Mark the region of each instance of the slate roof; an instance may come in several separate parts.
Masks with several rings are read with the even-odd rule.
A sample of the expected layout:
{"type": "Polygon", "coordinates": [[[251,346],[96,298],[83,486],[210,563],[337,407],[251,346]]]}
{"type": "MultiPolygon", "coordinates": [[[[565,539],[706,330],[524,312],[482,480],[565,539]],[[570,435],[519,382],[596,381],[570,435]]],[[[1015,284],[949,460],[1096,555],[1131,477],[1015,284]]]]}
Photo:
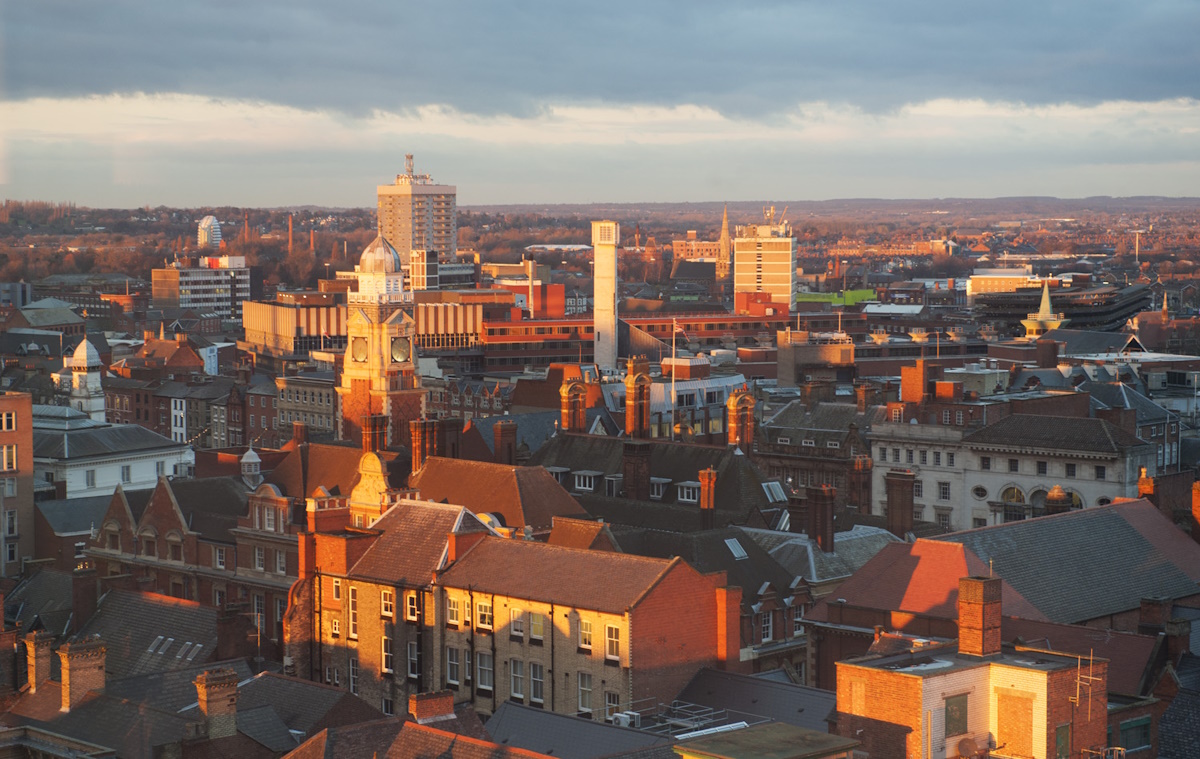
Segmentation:
{"type": "Polygon", "coordinates": [[[827,719],[836,707],[836,692],[703,667],[677,696],[677,700],[708,707],[714,709],[753,715],[815,731],[828,732],[827,719]]]}
{"type": "Polygon", "coordinates": [[[237,674],[239,682],[251,678],[253,674],[245,658],[218,662],[193,663],[192,666],[120,678],[110,678],[106,684],[106,693],[115,697],[154,704],[158,708],[171,712],[178,712],[198,701],[195,678],[207,670],[218,668],[223,669],[233,669],[237,674]]]}
{"type": "Polygon", "coordinates": [[[759,589],[769,582],[780,598],[792,595],[790,588],[796,576],[786,570],[739,527],[724,527],[711,530],[685,533],[645,529],[627,528],[618,531],[617,539],[622,549],[628,553],[667,559],[680,557],[701,573],[726,572],[728,584],[743,588],[742,602],[743,613],[750,613],[751,607],[760,600],[759,589]],[[738,558],[728,541],[734,541],[741,549],[744,558],[738,558]]]}
{"type": "Polygon", "coordinates": [[[84,320],[68,307],[34,308],[27,307],[21,310],[21,314],[30,327],[35,328],[82,324],[84,320]]]}
{"type": "MultiPolygon", "coordinates": [[[[294,498],[309,497],[319,487],[323,486],[333,495],[349,495],[359,478],[359,464],[363,454],[360,446],[309,443],[298,445],[291,442],[284,446],[290,452],[263,481],[278,487],[284,495],[294,498]]],[[[389,487],[402,488],[410,467],[408,456],[392,451],[379,451],[379,455],[387,467],[389,487]]]]}
{"type": "Polygon", "coordinates": [[[524,749],[563,759],[594,759],[632,752],[654,746],[671,746],[673,741],[661,735],[556,713],[505,700],[497,709],[484,726],[495,742],[509,747],[524,749]]]}
{"type": "Polygon", "coordinates": [[[426,587],[441,564],[448,534],[453,531],[460,534],[486,532],[487,528],[467,510],[461,506],[412,501],[403,501],[391,508],[372,525],[372,529],[382,532],[351,569],[349,575],[407,587],[426,587]]]}
{"type": "MultiPolygon", "coordinates": [[[[463,434],[467,437],[472,437],[472,427],[486,448],[486,457],[490,460],[494,455],[495,448],[494,435],[495,424],[501,421],[513,421],[516,425],[516,443],[518,450],[535,451],[541,447],[558,432],[561,421],[561,410],[537,411],[472,419],[468,422],[463,434]]],[[[586,426],[590,431],[598,422],[609,435],[617,436],[621,433],[621,429],[605,406],[597,406],[586,409],[586,426]]],[[[475,458],[481,458],[481,452],[475,452],[475,458]]]]}
{"type": "Polygon", "coordinates": [[[792,444],[799,444],[798,433],[803,432],[802,438],[814,440],[816,447],[823,449],[829,441],[841,442],[848,437],[850,424],[856,425],[861,432],[865,432],[874,424],[886,421],[886,406],[871,406],[864,412],[860,412],[855,403],[818,403],[810,411],[801,400],[796,400],[787,404],[762,424],[762,430],[770,442],[775,442],[779,436],[789,437],[792,444]]]}
{"type": "Polygon", "coordinates": [[[621,553],[568,548],[530,541],[485,537],[462,556],[439,578],[442,585],[458,588],[470,588],[479,593],[490,593],[605,612],[622,613],[634,605],[656,580],[673,566],[676,561],[637,556],[621,553]]]}
{"type": "Polygon", "coordinates": [[[409,487],[418,490],[422,499],[444,502],[465,506],[473,512],[498,514],[503,519],[503,526],[519,528],[529,525],[537,532],[550,530],[554,516],[585,516],[586,512],[549,472],[540,467],[519,467],[494,463],[433,456],[427,459],[422,467],[409,480],[409,487]]]}
{"type": "MultiPolygon", "coordinates": [[[[988,574],[988,565],[969,550],[960,545],[919,538],[915,543],[889,543],[860,569],[837,587],[836,598],[827,597],[821,600],[807,616],[816,621],[826,621],[828,605],[844,598],[848,606],[870,609],[899,611],[944,619],[957,619],[957,599],[959,578],[966,576],[983,576],[988,574]]],[[[1036,606],[1022,596],[1006,579],[1002,586],[1002,606],[1005,614],[1040,620],[1046,618],[1036,606]]],[[[1006,576],[997,567],[997,575],[1006,576]]]]}
{"type": "MultiPolygon", "coordinates": [[[[226,477],[209,477],[211,478],[167,480],[160,478],[158,487],[169,487],[172,492],[189,529],[209,540],[233,543],[237,540],[229,531],[237,527],[238,518],[248,513],[248,490],[240,478],[226,477]]],[[[145,510],[144,504],[135,512],[132,496],[140,499],[140,493],[127,493],[133,515],[139,521],[145,510]]]]}
{"type": "Polygon", "coordinates": [[[1088,381],[1080,385],[1079,390],[1089,392],[1093,401],[1102,403],[1104,407],[1131,409],[1136,411],[1138,425],[1178,420],[1179,416],[1172,413],[1129,385],[1117,382],[1104,383],[1088,381]]]}
{"type": "Polygon", "coordinates": [[[1042,337],[1046,339],[1052,339],[1060,344],[1060,356],[1085,355],[1107,353],[1123,353],[1128,349],[1138,351],[1142,349],[1135,336],[1130,334],[1058,328],[1047,331],[1042,337]]]}
{"type": "Polygon", "coordinates": [[[35,458],[41,458],[72,461],[96,457],[112,456],[141,451],[186,449],[188,444],[175,442],[153,431],[134,424],[98,424],[65,430],[34,427],[32,431],[35,458]]]}
{"type": "Polygon", "coordinates": [[[802,577],[810,583],[821,583],[848,577],[856,572],[887,545],[902,541],[883,528],[857,525],[848,531],[834,532],[834,553],[825,553],[816,545],[815,540],[804,534],[762,529],[742,528],[744,534],[762,548],[788,572],[794,576],[802,577]]]}
{"type": "Polygon", "coordinates": [[[1185,654],[1176,672],[1182,687],[1159,720],[1159,759],[1192,759],[1200,755],[1200,656],[1193,654],[1185,654]]]}
{"type": "Polygon", "coordinates": [[[197,603],[158,594],[112,589],[101,598],[97,612],[82,627],[77,634],[78,639],[99,635],[107,645],[106,669],[110,677],[119,678],[177,669],[185,669],[212,659],[217,647],[217,609],[197,603]],[[182,657],[178,654],[187,645],[182,657]]]}
{"type": "MultiPolygon", "coordinates": [[[[936,541],[959,543],[985,563],[991,562],[995,572],[1052,621],[1078,623],[1140,607],[1140,598],[1158,596],[1175,599],[1200,594],[1200,547],[1148,501],[1139,499],[940,536],[936,541]]],[[[1027,616],[1010,608],[1005,613],[1027,616]]]]}
{"type": "Polygon", "coordinates": [[[998,448],[1006,450],[1037,451],[1051,450],[1078,451],[1096,455],[1117,456],[1130,448],[1149,445],[1138,437],[1102,419],[1023,414],[1014,414],[974,432],[964,435],[963,442],[971,448],[998,448]]]}
{"type": "Polygon", "coordinates": [[[72,615],[72,573],[50,568],[43,568],[22,581],[4,598],[4,621],[19,623],[23,632],[44,629],[59,637],[64,636],[72,615]]]}

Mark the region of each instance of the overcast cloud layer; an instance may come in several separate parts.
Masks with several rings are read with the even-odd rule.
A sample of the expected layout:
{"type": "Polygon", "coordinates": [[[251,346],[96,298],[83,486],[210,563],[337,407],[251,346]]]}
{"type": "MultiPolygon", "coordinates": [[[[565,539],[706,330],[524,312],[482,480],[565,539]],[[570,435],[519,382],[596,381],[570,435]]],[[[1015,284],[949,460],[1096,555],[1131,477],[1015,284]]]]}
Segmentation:
{"type": "Polygon", "coordinates": [[[8,196],[74,200],[91,205],[199,203],[371,205],[374,187],[401,168],[403,152],[417,152],[419,168],[459,187],[461,203],[1038,194],[1200,195],[1200,4],[1190,0],[1135,2],[728,2],[395,2],[32,2],[0,0],[0,192],[8,196]]]}

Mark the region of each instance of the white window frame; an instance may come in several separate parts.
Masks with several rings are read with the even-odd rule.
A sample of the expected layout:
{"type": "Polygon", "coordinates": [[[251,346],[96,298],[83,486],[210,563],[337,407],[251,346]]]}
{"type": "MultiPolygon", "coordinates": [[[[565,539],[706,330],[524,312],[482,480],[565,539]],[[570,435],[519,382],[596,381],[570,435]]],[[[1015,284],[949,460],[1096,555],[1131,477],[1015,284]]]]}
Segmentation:
{"type": "Polygon", "coordinates": [[[481,600],[476,603],[476,626],[481,629],[489,630],[493,629],[494,620],[493,615],[493,606],[491,600],[481,600]]]}
{"type": "Polygon", "coordinates": [[[530,689],[530,703],[544,703],[544,666],[539,662],[530,661],[529,665],[530,689]]]}
{"type": "Polygon", "coordinates": [[[770,642],[774,639],[773,626],[773,613],[769,611],[759,613],[758,624],[759,642],[764,644],[770,642]]]}
{"type": "Polygon", "coordinates": [[[265,571],[265,548],[262,546],[254,546],[254,565],[256,570],[261,571],[265,571]]]}
{"type": "Polygon", "coordinates": [[[533,640],[543,640],[545,629],[545,617],[541,614],[537,612],[531,612],[530,617],[530,638],[533,640]]]}
{"type": "Polygon", "coordinates": [[[330,626],[331,635],[334,637],[340,637],[340,619],[335,617],[331,619],[330,626]]]}
{"type": "Polygon", "coordinates": [[[394,671],[394,655],[392,649],[392,639],[386,626],[385,625],[381,638],[381,671],[386,674],[392,674],[394,671]]]}
{"type": "Polygon", "coordinates": [[[410,641],[407,645],[407,674],[410,679],[419,679],[420,675],[419,644],[415,641],[410,641]]]}
{"type": "Polygon", "coordinates": [[[332,592],[334,600],[341,600],[341,578],[332,578],[332,592]]]}
{"type": "Polygon", "coordinates": [[[351,656],[349,660],[349,689],[352,694],[357,695],[359,691],[358,686],[358,680],[359,668],[357,656],[351,656]]]}
{"type": "Polygon", "coordinates": [[[414,622],[418,620],[418,599],[416,591],[410,591],[405,593],[405,620],[414,622]]]}
{"type": "Polygon", "coordinates": [[[577,672],[577,679],[578,705],[578,712],[592,714],[592,703],[593,679],[591,674],[586,672],[577,672]]]}
{"type": "Polygon", "coordinates": [[[620,661],[620,628],[615,625],[605,625],[605,636],[606,640],[605,649],[605,658],[609,660],[620,661]]]}
{"type": "Polygon", "coordinates": [[[525,633],[524,616],[523,610],[519,608],[512,608],[510,611],[510,622],[509,631],[511,636],[523,638],[525,633]]]}
{"type": "Polygon", "coordinates": [[[357,587],[351,585],[349,588],[349,621],[348,638],[357,640],[359,631],[358,628],[358,598],[357,587]]]}
{"type": "Polygon", "coordinates": [[[510,697],[522,699],[525,697],[525,674],[524,661],[520,659],[514,658],[510,660],[510,697]]]}
{"type": "Polygon", "coordinates": [[[218,569],[226,569],[226,548],[218,546],[214,548],[214,567],[218,569]]]}
{"type": "Polygon", "coordinates": [[[677,484],[677,501],[684,503],[699,503],[700,488],[699,483],[686,482],[677,484]]]}
{"type": "Polygon", "coordinates": [[[277,574],[287,575],[287,555],[285,549],[280,548],[275,550],[276,564],[275,570],[277,574]]]}
{"type": "Polygon", "coordinates": [[[479,690],[494,690],[494,659],[491,653],[487,651],[478,651],[476,658],[476,688],[479,690]]]}
{"type": "Polygon", "coordinates": [[[446,602],[446,620],[448,624],[461,624],[461,602],[458,598],[447,597],[446,602]]]}
{"type": "Polygon", "coordinates": [[[454,647],[446,647],[446,680],[448,684],[457,685],[461,683],[461,657],[460,650],[454,647]]]}
{"type": "Polygon", "coordinates": [[[580,617],[579,624],[579,634],[578,643],[580,648],[590,651],[593,645],[593,625],[591,621],[580,617]]]}
{"type": "Polygon", "coordinates": [[[380,605],[381,609],[381,617],[390,618],[394,618],[394,591],[390,589],[382,589],[380,605]]]}

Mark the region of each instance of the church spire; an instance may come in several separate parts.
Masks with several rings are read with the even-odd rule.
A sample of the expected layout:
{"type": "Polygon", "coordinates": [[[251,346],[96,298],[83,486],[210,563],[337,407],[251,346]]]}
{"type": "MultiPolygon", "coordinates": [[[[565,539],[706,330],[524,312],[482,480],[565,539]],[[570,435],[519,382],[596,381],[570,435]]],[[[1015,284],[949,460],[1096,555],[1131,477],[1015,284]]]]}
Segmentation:
{"type": "Polygon", "coordinates": [[[1049,280],[1045,280],[1039,310],[1037,314],[1039,318],[1046,319],[1052,318],[1054,315],[1051,304],[1049,289],[1049,280]]]}
{"type": "MultiPolygon", "coordinates": [[[[718,242],[719,262],[718,268],[724,268],[725,272],[728,272],[732,264],[732,243],[729,232],[728,213],[727,202],[724,207],[721,230],[718,242]]],[[[722,273],[718,272],[718,277],[722,277],[722,273]]]]}

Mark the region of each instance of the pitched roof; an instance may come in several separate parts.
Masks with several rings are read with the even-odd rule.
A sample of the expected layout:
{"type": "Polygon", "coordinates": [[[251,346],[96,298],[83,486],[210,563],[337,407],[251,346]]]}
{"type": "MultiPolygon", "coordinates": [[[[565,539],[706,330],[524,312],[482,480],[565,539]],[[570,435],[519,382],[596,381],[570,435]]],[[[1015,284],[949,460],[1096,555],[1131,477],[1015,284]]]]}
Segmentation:
{"type": "MultiPolygon", "coordinates": [[[[850,606],[871,609],[897,611],[944,619],[957,619],[957,599],[959,579],[965,576],[980,576],[988,574],[988,566],[978,556],[960,545],[918,538],[914,543],[892,543],[885,546],[857,572],[837,587],[836,596],[850,606]]],[[[1039,620],[1046,617],[1006,581],[1001,587],[1004,613],[1039,620]]],[[[828,597],[819,602],[808,617],[822,621],[826,619],[827,608],[832,599],[828,597]]]]}
{"type": "Polygon", "coordinates": [[[552,545],[597,550],[621,550],[617,545],[611,531],[606,523],[601,520],[594,520],[555,516],[547,542],[552,545]]]}
{"type": "Polygon", "coordinates": [[[213,658],[217,644],[217,609],[199,603],[156,594],[113,589],[102,597],[97,611],[81,628],[76,637],[81,640],[97,634],[107,645],[106,671],[114,678],[187,668],[213,658]]]}
{"type": "MultiPolygon", "coordinates": [[[[473,419],[468,422],[464,430],[464,450],[468,440],[477,436],[486,448],[486,455],[481,451],[472,452],[475,458],[481,460],[485,457],[489,460],[494,456],[495,446],[494,436],[496,423],[500,421],[513,421],[516,425],[516,445],[519,450],[536,451],[558,432],[561,419],[561,410],[549,410],[492,416],[473,419]]],[[[621,430],[605,406],[597,406],[586,409],[586,426],[589,431],[598,423],[611,435],[619,435],[621,430]]]]}
{"type": "Polygon", "coordinates": [[[34,427],[33,432],[34,457],[62,460],[76,460],[94,457],[116,456],[139,451],[186,449],[188,444],[173,441],[153,431],[135,424],[109,424],[97,423],[93,426],[83,426],[66,429],[49,429],[34,427]]]}
{"type": "Polygon", "coordinates": [[[643,557],[620,553],[567,548],[530,541],[485,537],[462,556],[439,578],[442,585],[459,588],[471,588],[474,592],[491,593],[612,613],[623,613],[637,602],[643,593],[678,561],[643,557]]]}
{"type": "Polygon", "coordinates": [[[742,528],[743,533],[768,552],[771,557],[790,573],[811,583],[818,583],[848,577],[857,571],[886,546],[901,541],[885,529],[863,525],[855,525],[852,529],[834,533],[834,553],[825,553],[816,545],[815,540],[807,535],[766,529],[742,528]]]}
{"type": "Polygon", "coordinates": [[[294,750],[285,755],[286,759],[336,759],[340,757],[374,757],[383,755],[394,742],[404,724],[403,720],[396,717],[387,718],[338,728],[328,728],[311,737],[294,750]]]}
{"type": "Polygon", "coordinates": [[[1101,403],[1105,407],[1131,409],[1136,411],[1138,425],[1167,421],[1171,419],[1178,419],[1178,414],[1172,413],[1126,383],[1118,382],[1097,382],[1089,381],[1081,384],[1078,390],[1089,392],[1093,401],[1101,403]]]}
{"type": "Polygon", "coordinates": [[[1141,351],[1141,347],[1135,336],[1127,333],[1119,333],[1059,328],[1047,331],[1041,338],[1054,340],[1060,344],[1060,355],[1065,356],[1098,354],[1105,353],[1121,353],[1129,349],[1141,351]]]}
{"type": "MultiPolygon", "coordinates": [[[[308,497],[319,487],[323,486],[332,495],[349,495],[359,478],[359,465],[363,452],[359,446],[339,445],[320,443],[307,443],[290,447],[289,452],[270,474],[265,477],[265,482],[279,487],[284,495],[294,498],[308,497]]],[[[389,486],[396,488],[402,487],[410,465],[407,457],[393,451],[378,451],[387,468],[389,486]]]]}
{"type": "Polygon", "coordinates": [[[387,759],[481,759],[549,759],[541,754],[519,748],[508,747],[407,721],[403,726],[398,736],[386,753],[387,759]]]}
{"type": "Polygon", "coordinates": [[[409,487],[420,491],[421,498],[465,506],[473,512],[498,514],[503,519],[503,526],[518,528],[528,525],[538,532],[549,530],[554,516],[583,516],[587,513],[572,496],[542,467],[518,467],[507,465],[434,456],[428,458],[423,466],[409,479],[409,487]]]}
{"type": "Polygon", "coordinates": [[[1154,684],[1148,680],[1153,673],[1156,655],[1160,646],[1158,636],[1111,630],[1100,630],[1091,627],[1005,617],[1002,620],[1002,636],[1005,641],[1042,649],[1086,656],[1093,655],[1108,661],[1108,692],[1131,696],[1149,695],[1148,690],[1154,684]]]}
{"type": "Polygon", "coordinates": [[[429,584],[434,572],[439,568],[446,550],[446,536],[453,531],[461,534],[487,531],[486,527],[463,507],[416,501],[402,501],[391,508],[372,525],[372,529],[381,531],[380,535],[350,570],[350,575],[407,587],[423,587],[429,584]]]}
{"type": "MultiPolygon", "coordinates": [[[[1052,621],[1078,623],[1140,607],[1140,598],[1152,596],[1179,598],[1197,594],[1200,577],[1200,546],[1179,530],[1149,501],[1138,499],[940,536],[936,541],[960,544],[981,560],[992,564],[995,572],[1052,621]]],[[[1005,613],[1026,616],[1010,608],[1005,613]]]]}
{"type": "Polygon", "coordinates": [[[235,670],[239,682],[251,678],[253,674],[245,658],[218,662],[193,663],[189,666],[174,670],[158,671],[121,678],[110,677],[106,683],[105,692],[114,697],[154,704],[157,708],[172,712],[178,712],[197,702],[196,677],[205,671],[216,668],[235,670]]]}
{"type": "Polygon", "coordinates": [[[886,406],[875,405],[860,413],[856,403],[817,403],[810,411],[801,400],[795,400],[784,406],[762,425],[765,434],[773,441],[781,435],[795,438],[797,432],[804,432],[803,439],[813,439],[818,447],[823,447],[827,441],[843,441],[849,433],[849,427],[852,423],[865,432],[873,424],[886,421],[886,406]]]}
{"type": "Polygon", "coordinates": [[[43,629],[60,637],[66,634],[72,615],[73,585],[71,573],[51,568],[42,568],[20,582],[4,599],[4,620],[19,623],[22,631],[27,632],[32,630],[43,629]]]}
{"type": "Polygon", "coordinates": [[[827,718],[836,707],[836,694],[830,691],[748,675],[706,668],[702,668],[677,696],[678,700],[711,708],[748,714],[816,731],[828,732],[827,718]]]}
{"type": "Polygon", "coordinates": [[[1129,448],[1148,445],[1138,437],[1102,419],[1022,414],[1014,414],[963,437],[964,443],[971,447],[995,447],[1036,451],[1045,450],[1070,450],[1105,455],[1119,455],[1129,448]]]}
{"type": "Polygon", "coordinates": [[[593,759],[627,753],[655,746],[669,746],[674,742],[662,735],[552,712],[505,700],[486,723],[487,731],[497,743],[514,748],[525,749],[561,759],[593,759]]]}

